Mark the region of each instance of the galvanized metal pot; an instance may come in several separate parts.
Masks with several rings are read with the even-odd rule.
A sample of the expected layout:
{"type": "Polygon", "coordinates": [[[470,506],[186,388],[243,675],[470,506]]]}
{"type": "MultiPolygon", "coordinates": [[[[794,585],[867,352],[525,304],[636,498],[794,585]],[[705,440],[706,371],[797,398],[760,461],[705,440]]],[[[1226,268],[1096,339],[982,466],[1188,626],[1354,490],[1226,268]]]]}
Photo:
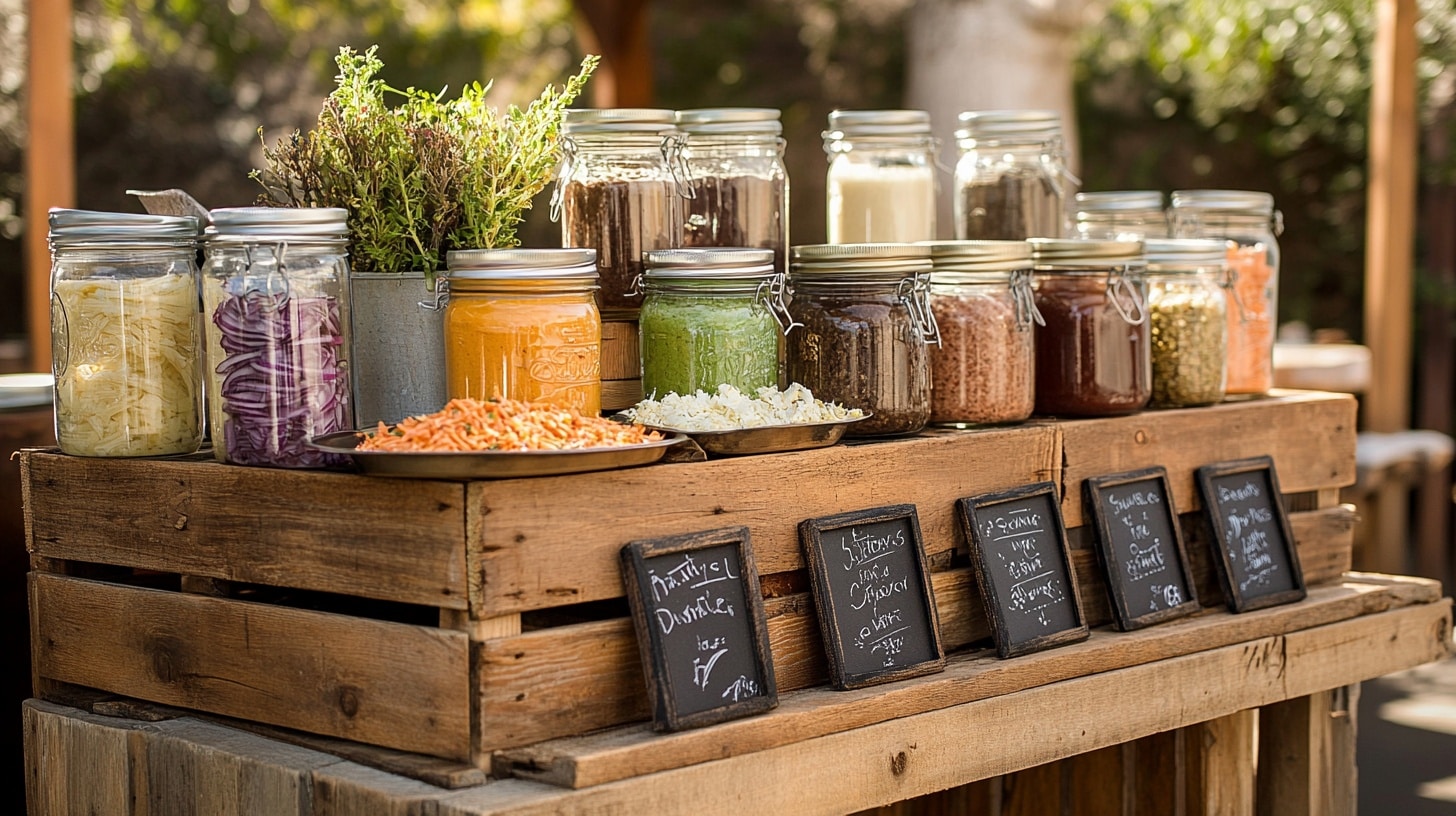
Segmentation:
{"type": "Polygon", "coordinates": [[[426,286],[424,272],[401,274],[355,274],[350,277],[352,320],[352,365],[356,420],[360,428],[372,428],[380,421],[392,424],[408,416],[434,412],[443,407],[446,401],[445,358],[443,335],[443,311],[436,307],[435,296],[426,286]]]}

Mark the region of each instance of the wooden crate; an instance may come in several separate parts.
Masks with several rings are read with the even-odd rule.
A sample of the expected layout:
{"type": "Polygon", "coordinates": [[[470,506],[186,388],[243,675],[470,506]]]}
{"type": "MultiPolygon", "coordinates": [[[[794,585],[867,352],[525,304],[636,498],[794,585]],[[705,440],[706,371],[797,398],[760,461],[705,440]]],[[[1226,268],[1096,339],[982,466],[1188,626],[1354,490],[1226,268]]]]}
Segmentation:
{"type": "Polygon", "coordinates": [[[603,411],[616,411],[631,407],[642,399],[638,323],[636,319],[613,319],[603,321],[601,355],[602,405],[603,411]]]}
{"type": "Polygon", "coordinates": [[[34,450],[23,455],[31,574],[32,638],[37,692],[57,700],[73,686],[457,761],[570,786],[590,786],[649,768],[664,769],[934,712],[1044,685],[1352,618],[1393,603],[1386,595],[1345,589],[1353,514],[1337,502],[1338,488],[1354,481],[1354,401],[1346,396],[1292,392],[1261,400],[1100,420],[1056,422],[844,445],[818,451],[654,466],[610,473],[471,483],[377,479],[353,475],[224,466],[208,459],[103,461],[34,450]],[[1210,608],[1222,603],[1196,510],[1193,470],[1201,464],[1265,454],[1273,456],[1288,505],[1312,601],[1235,618],[1219,612],[1133,636],[1101,631],[1085,644],[1008,662],[965,651],[989,636],[952,508],[957,498],[1048,479],[1060,485],[1077,575],[1094,627],[1111,621],[1082,509],[1080,483],[1084,477],[1160,464],[1167,468],[1176,505],[1183,511],[1200,598],[1210,608]],[[647,701],[615,559],[629,540],[737,525],[749,527],[762,579],[773,657],[784,704],[775,714],[662,740],[642,728],[647,701]],[[896,503],[918,505],[946,647],[956,651],[946,673],[863,692],[892,702],[865,706],[854,693],[824,691],[825,666],[795,527],[801,519],[896,503]],[[562,740],[616,725],[607,735],[628,747],[562,740]]]}

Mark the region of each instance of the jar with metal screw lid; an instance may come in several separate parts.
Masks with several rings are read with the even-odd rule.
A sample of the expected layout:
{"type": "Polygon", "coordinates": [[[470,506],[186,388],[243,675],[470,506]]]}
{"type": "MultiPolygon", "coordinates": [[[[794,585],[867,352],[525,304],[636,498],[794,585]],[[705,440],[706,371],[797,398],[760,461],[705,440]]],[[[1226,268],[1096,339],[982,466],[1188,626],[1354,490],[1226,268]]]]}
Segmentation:
{"type": "Polygon", "coordinates": [[[1034,326],[1041,318],[1036,310],[1031,282],[1031,246],[1023,241],[956,241],[931,243],[932,263],[930,306],[941,338],[940,346],[929,348],[932,386],[931,421],[941,423],[1004,423],[1024,420],[1032,414],[1035,404],[1034,373],[1034,326]]]}
{"type": "Polygon", "coordinates": [[[220,461],[242,464],[303,468],[347,464],[348,458],[310,448],[309,438],[353,428],[349,363],[350,315],[348,306],[347,211],[341,208],[283,208],[249,207],[211,210],[212,226],[207,230],[203,291],[208,347],[208,393],[214,453],[220,461]]]}
{"type": "Polygon", "coordinates": [[[682,197],[689,194],[682,159],[682,140],[672,109],[570,109],[565,112],[562,126],[564,159],[557,175],[557,186],[553,199],[553,215],[562,218],[562,247],[596,249],[600,286],[596,296],[600,307],[614,318],[634,318],[641,301],[632,287],[642,271],[642,252],[673,247],[680,243],[684,214],[682,197]]]}
{"type": "Polygon", "coordinates": [[[824,132],[824,148],[830,160],[827,175],[827,236],[830,244],[927,241],[935,239],[935,141],[931,130],[929,113],[917,110],[836,110],[829,115],[828,130],[824,132]]]}
{"type": "Polygon", "coordinates": [[[1282,214],[1275,209],[1273,196],[1262,192],[1226,190],[1183,190],[1172,192],[1172,223],[1177,237],[1218,239],[1230,242],[1228,248],[1229,280],[1229,310],[1227,394],[1261,395],[1266,393],[1274,386],[1273,353],[1276,330],[1280,252],[1276,237],[1282,232],[1282,214]]]}
{"type": "Polygon", "coordinates": [[[779,110],[763,108],[719,108],[677,111],[677,123],[684,136],[684,161],[692,194],[685,202],[686,214],[681,242],[683,247],[745,247],[772,249],[775,271],[782,276],[787,270],[789,219],[789,180],[783,160],[784,146],[779,110]]]}
{"type": "Polygon", "coordinates": [[[808,387],[818,398],[874,413],[872,417],[851,426],[850,435],[886,435],[915,433],[929,421],[931,391],[927,345],[940,342],[929,303],[930,248],[923,245],[897,244],[800,245],[791,251],[789,314],[798,325],[787,337],[787,378],[808,387]]]}
{"type": "Polygon", "coordinates": [[[1080,192],[1075,195],[1074,227],[1078,237],[1099,240],[1139,240],[1171,237],[1162,192],[1153,190],[1152,191],[1114,191],[1080,192]]]}
{"type": "Polygon", "coordinates": [[[1071,177],[1066,168],[1060,117],[1053,111],[1025,110],[965,111],[958,116],[960,127],[955,133],[960,154],[955,170],[955,234],[958,239],[997,240],[1020,240],[1032,237],[1058,238],[1065,234],[1065,206],[1067,187],[1071,177]]]}
{"type": "Polygon", "coordinates": [[[64,454],[101,457],[131,457],[194,453],[203,439],[202,346],[197,294],[197,218],[53,209],[48,213],[51,254],[51,319],[56,440],[64,454]]]}
{"type": "Polygon", "coordinates": [[[757,389],[780,384],[783,333],[790,325],[783,299],[783,278],[774,270],[772,250],[748,248],[685,248],[648,252],[645,257],[644,302],[638,324],[643,394],[660,398],[670,393],[690,395],[700,390],[711,394],[726,383],[751,396],[757,389]]]}
{"type": "Polygon", "coordinates": [[[1036,331],[1036,413],[1063,416],[1102,416],[1132,413],[1145,407],[1151,395],[1151,365],[1146,305],[1147,295],[1143,243],[1133,241],[1099,241],[1056,239],[1032,239],[1037,308],[1045,321],[1036,331]]]}
{"type": "Polygon", "coordinates": [[[593,296],[597,288],[596,251],[589,249],[482,249],[450,251],[447,255],[449,298],[445,307],[446,383],[449,398],[506,399],[551,403],[590,415],[601,413],[601,316],[593,296]]]}
{"type": "Polygon", "coordinates": [[[1148,284],[1148,316],[1152,373],[1152,394],[1149,407],[1166,408],[1205,405],[1222,401],[1225,393],[1227,327],[1228,323],[1225,286],[1227,264],[1225,244],[1221,241],[1190,239],[1151,239],[1145,242],[1148,284]]]}

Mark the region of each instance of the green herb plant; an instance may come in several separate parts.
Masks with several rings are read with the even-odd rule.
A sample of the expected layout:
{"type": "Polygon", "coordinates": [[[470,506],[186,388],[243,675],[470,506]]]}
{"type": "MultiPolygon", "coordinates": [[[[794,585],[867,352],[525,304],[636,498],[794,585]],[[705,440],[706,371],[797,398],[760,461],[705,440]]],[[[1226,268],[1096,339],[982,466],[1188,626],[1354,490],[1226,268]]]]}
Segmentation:
{"type": "Polygon", "coordinates": [[[549,86],[524,109],[512,104],[501,111],[486,102],[490,86],[472,82],[453,101],[419,89],[395,90],[378,77],[383,65],[374,46],[361,54],[346,46],[338,53],[336,86],[323,104],[315,128],[264,145],[265,168],[250,175],[265,188],[259,203],[277,206],[346,208],[349,213],[351,268],[360,273],[399,273],[423,269],[430,288],[448,250],[517,246],[517,230],[533,199],[551,180],[561,156],[560,126],[565,109],[578,97],[598,63],[598,56],[586,56],[577,73],[559,89],[549,86]]]}

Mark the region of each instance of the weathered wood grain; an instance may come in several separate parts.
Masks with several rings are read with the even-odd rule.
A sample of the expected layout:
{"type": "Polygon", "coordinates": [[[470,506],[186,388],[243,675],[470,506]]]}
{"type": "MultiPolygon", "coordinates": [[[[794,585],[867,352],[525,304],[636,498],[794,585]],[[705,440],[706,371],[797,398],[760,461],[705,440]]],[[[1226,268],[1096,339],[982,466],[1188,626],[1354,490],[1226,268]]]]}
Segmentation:
{"type": "Polygon", "coordinates": [[[27,700],[22,705],[26,767],[26,799],[30,813],[51,816],[92,816],[96,814],[131,814],[133,795],[143,794],[132,774],[132,756],[138,736],[154,728],[152,724],[101,717],[40,700],[27,700]]]}
{"type": "MultiPolygon", "coordinates": [[[[1312,589],[1306,602],[1237,615],[1214,611],[1136,632],[1095,631],[1089,641],[1006,662],[982,653],[952,656],[946,672],[913,682],[842,692],[818,688],[782,695],[779,709],[756,718],[721,724],[711,730],[654,736],[645,726],[631,726],[580,737],[570,737],[499,752],[495,765],[496,773],[510,773],[565,786],[586,787],[735,754],[759,751],[901,717],[905,717],[1099,672],[1109,672],[1256,639],[1269,638],[1410,605],[1447,607],[1436,582],[1411,579],[1408,583],[1382,584],[1352,582],[1341,586],[1312,589]]],[[[1382,639],[1430,641],[1430,649],[1448,648],[1434,628],[1420,631],[1386,633],[1382,639]]],[[[1339,674],[1339,667],[1320,664],[1317,674],[1339,674]]],[[[1250,662],[1266,660],[1255,652],[1250,662]]]]}
{"type": "MultiPolygon", "coordinates": [[[[1255,764],[1254,759],[1257,712],[1250,707],[1187,728],[1185,761],[1187,785],[1186,812],[1195,816],[1254,816],[1255,764]]],[[[1283,643],[1271,642],[1250,653],[1261,656],[1259,660],[1282,647],[1283,643]]],[[[1264,661],[1260,665],[1282,666],[1271,661],[1264,661]]]]}
{"type": "Polygon", "coordinates": [[[31,607],[37,622],[33,647],[37,673],[44,677],[158,702],[453,759],[469,759],[470,718],[468,640],[464,633],[193,595],[34,573],[30,577],[31,607]]]}
{"type": "Polygon", "coordinates": [[[1356,779],[1353,771],[1359,686],[1355,684],[1264,706],[1259,712],[1259,772],[1257,782],[1257,811],[1260,816],[1353,816],[1356,812],[1356,779]]]}
{"type": "Polygon", "coordinates": [[[601,361],[600,376],[603,381],[636,379],[641,376],[638,325],[636,321],[603,321],[602,326],[601,361]]]}
{"type": "Polygon", "coordinates": [[[31,553],[50,558],[117,565],[235,581],[313,590],[449,608],[466,609],[464,486],[456,483],[390,480],[341,474],[230,466],[207,460],[117,460],[71,457],[46,452],[23,453],[31,553]]]}

